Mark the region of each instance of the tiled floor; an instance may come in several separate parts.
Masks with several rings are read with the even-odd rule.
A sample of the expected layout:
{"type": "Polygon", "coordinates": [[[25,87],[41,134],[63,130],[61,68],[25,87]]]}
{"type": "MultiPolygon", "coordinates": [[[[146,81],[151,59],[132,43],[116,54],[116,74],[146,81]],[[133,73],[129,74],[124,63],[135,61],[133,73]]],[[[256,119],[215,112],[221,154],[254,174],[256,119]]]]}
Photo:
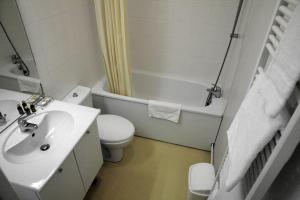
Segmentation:
{"type": "Polygon", "coordinates": [[[209,162],[210,158],[210,153],[208,152],[180,146],[143,138],[139,137],[135,137],[133,141],[125,150],[125,155],[122,161],[116,164],[108,162],[104,163],[104,164],[98,175],[98,183],[92,186],[86,196],[85,200],[186,200],[187,190],[187,179],[188,169],[191,164],[202,162],[209,162]]]}

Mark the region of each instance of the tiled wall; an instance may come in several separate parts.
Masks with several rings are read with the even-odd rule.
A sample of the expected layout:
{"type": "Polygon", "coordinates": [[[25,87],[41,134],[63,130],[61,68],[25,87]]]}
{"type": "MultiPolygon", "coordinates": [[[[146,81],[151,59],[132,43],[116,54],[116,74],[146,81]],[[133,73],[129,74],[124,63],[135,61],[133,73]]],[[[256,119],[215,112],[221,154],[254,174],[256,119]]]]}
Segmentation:
{"type": "MultiPolygon", "coordinates": [[[[26,63],[32,77],[38,77],[30,47],[24,27],[19,12],[16,2],[11,0],[0,0],[0,19],[4,26],[6,31],[15,47],[25,63],[26,63]]],[[[7,63],[11,63],[11,58],[10,60],[11,55],[15,54],[15,53],[9,42],[6,37],[2,29],[0,27],[0,66],[4,67],[7,63]]]]}
{"type": "Polygon", "coordinates": [[[0,29],[0,67],[2,67],[6,65],[6,64],[10,62],[10,54],[11,56],[14,52],[9,43],[8,40],[7,40],[5,35],[1,28],[0,29]]]}
{"type": "MultiPolygon", "coordinates": [[[[16,12],[17,11],[15,6],[14,1],[8,0],[1,0],[0,3],[0,19],[6,29],[12,40],[18,48],[23,57],[23,52],[26,51],[24,48],[22,50],[22,42],[19,43],[19,40],[24,40],[24,36],[22,35],[23,31],[19,28],[20,26],[19,22],[17,18],[18,16],[16,12]]],[[[0,28],[0,67],[2,67],[11,62],[10,56],[14,54],[14,52],[1,27],[0,28]]]]}
{"type": "MultiPolygon", "coordinates": [[[[131,63],[134,69],[143,70],[189,80],[210,83],[216,79],[227,44],[237,6],[238,0],[128,0],[128,15],[129,39],[131,63]]],[[[55,97],[60,98],[68,91],[77,84],[92,86],[102,73],[102,61],[98,46],[91,0],[28,0],[24,1],[18,0],[21,12],[37,64],[39,73],[47,93],[55,97]]]]}
{"type": "Polygon", "coordinates": [[[17,0],[28,36],[30,41],[40,77],[47,94],[58,99],[63,98],[65,94],[78,84],[90,87],[99,79],[102,73],[102,62],[96,32],[94,13],[91,0],[17,0]]]}
{"type": "Polygon", "coordinates": [[[128,4],[129,42],[130,46],[131,62],[134,69],[143,70],[166,75],[200,82],[211,83],[216,79],[228,42],[238,4],[238,0],[127,0],[128,4]]]}

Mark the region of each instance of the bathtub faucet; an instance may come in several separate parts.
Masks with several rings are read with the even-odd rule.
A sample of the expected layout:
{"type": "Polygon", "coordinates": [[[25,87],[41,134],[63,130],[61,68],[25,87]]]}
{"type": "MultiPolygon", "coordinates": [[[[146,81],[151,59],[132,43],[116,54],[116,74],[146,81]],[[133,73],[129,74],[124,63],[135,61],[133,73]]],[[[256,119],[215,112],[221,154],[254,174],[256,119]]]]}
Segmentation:
{"type": "Polygon", "coordinates": [[[214,86],[214,83],[213,85],[212,83],[213,87],[207,89],[207,91],[215,97],[217,98],[221,98],[222,96],[222,91],[221,87],[217,86],[218,85],[214,86]]]}
{"type": "Polygon", "coordinates": [[[15,54],[11,56],[11,59],[12,63],[17,65],[18,70],[22,72],[24,76],[29,76],[29,71],[26,65],[23,61],[21,57],[17,54],[15,54]]]}

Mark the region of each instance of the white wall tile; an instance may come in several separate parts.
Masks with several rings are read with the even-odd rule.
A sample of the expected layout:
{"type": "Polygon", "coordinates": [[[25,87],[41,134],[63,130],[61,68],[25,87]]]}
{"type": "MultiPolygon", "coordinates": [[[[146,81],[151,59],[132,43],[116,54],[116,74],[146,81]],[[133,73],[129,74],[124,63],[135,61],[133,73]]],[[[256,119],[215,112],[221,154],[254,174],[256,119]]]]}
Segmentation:
{"type": "MultiPolygon", "coordinates": [[[[7,0],[2,0],[0,3],[0,20],[2,23],[12,42],[20,55],[29,68],[31,76],[36,78],[37,74],[32,58],[32,55],[25,31],[22,22],[20,18],[18,9],[15,1],[7,0]]],[[[0,67],[4,66],[9,63],[11,63],[11,58],[10,60],[11,55],[15,54],[15,53],[4,33],[1,27],[0,29],[0,67]]]]}
{"type": "Polygon", "coordinates": [[[229,35],[232,28],[235,12],[236,14],[237,0],[128,0],[129,42],[132,65],[133,69],[144,70],[152,72],[161,73],[168,76],[177,76],[181,78],[201,82],[210,83],[215,80],[229,40],[229,35]]]}
{"type": "Polygon", "coordinates": [[[94,16],[94,9],[91,0],[30,0],[26,1],[18,0],[18,4],[23,18],[36,61],[41,80],[47,94],[58,99],[63,98],[66,93],[79,84],[91,87],[95,82],[99,80],[103,74],[101,55],[99,49],[98,41],[96,33],[96,26],[94,16]]]}
{"type": "Polygon", "coordinates": [[[0,51],[0,67],[2,67],[11,62],[10,56],[14,54],[14,52],[5,35],[2,29],[0,27],[0,48],[1,46],[0,51]]]}
{"type": "Polygon", "coordinates": [[[149,0],[130,0],[127,5],[128,11],[128,16],[131,17],[141,18],[145,19],[160,20],[171,20],[172,18],[172,11],[173,11],[172,7],[170,3],[165,1],[149,0]]]}
{"type": "MultiPolygon", "coordinates": [[[[224,50],[233,21],[233,14],[236,10],[236,0],[128,0],[128,6],[129,41],[131,60],[133,69],[145,70],[196,81],[209,83],[214,81],[224,50]]],[[[18,0],[29,37],[39,68],[47,67],[47,70],[40,69],[38,70],[48,72],[57,83],[64,86],[57,89],[57,94],[53,91],[54,86],[48,78],[45,84],[48,85],[52,95],[60,98],[62,93],[70,87],[79,83],[90,85],[102,73],[100,64],[101,58],[95,32],[95,27],[93,16],[93,8],[90,0],[55,0],[51,1],[41,0],[32,0],[24,1],[18,0]],[[62,72],[67,73],[63,80],[60,76],[62,72]],[[81,62],[84,67],[77,64],[81,62]]]]}

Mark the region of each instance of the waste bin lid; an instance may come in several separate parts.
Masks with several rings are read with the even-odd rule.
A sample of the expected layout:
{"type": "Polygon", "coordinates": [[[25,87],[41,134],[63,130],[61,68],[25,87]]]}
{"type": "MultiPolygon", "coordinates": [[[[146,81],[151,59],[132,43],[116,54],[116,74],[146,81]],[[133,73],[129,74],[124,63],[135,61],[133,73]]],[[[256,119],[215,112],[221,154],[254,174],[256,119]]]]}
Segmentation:
{"type": "Polygon", "coordinates": [[[198,193],[204,195],[209,195],[209,193],[212,188],[215,178],[215,174],[214,167],[212,164],[208,163],[199,163],[191,166],[190,165],[189,172],[189,188],[190,192],[198,193]]]}

